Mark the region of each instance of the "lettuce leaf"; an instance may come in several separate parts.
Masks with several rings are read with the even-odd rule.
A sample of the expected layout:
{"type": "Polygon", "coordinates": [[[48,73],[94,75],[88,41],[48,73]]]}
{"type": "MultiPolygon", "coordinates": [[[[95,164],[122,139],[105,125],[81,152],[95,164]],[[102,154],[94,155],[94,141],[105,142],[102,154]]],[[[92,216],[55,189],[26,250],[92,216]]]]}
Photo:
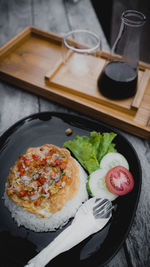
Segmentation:
{"type": "Polygon", "coordinates": [[[105,154],[109,152],[116,151],[114,147],[116,146],[112,142],[116,135],[115,133],[105,133],[101,134],[98,132],[94,131],[90,133],[90,137],[84,136],[76,136],[74,140],[70,140],[64,143],[64,146],[68,148],[74,155],[80,163],[88,172],[90,174],[96,170],[99,169],[99,165],[102,158],[105,154]]]}
{"type": "Polygon", "coordinates": [[[112,142],[116,135],[116,134],[112,132],[110,133],[103,133],[102,137],[98,150],[97,157],[99,162],[100,164],[100,162],[104,155],[105,155],[109,152],[114,152],[116,151],[114,147],[115,146],[112,142]]]}

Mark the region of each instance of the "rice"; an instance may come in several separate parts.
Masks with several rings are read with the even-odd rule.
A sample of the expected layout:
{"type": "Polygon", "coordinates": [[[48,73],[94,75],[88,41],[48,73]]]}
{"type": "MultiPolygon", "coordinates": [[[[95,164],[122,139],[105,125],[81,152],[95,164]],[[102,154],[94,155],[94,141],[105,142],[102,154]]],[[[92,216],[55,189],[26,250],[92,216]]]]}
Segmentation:
{"type": "MultiPolygon", "coordinates": [[[[18,205],[7,196],[6,191],[4,194],[4,203],[11,213],[12,218],[17,222],[18,226],[23,226],[27,228],[36,232],[41,232],[54,231],[58,228],[60,228],[66,224],[70,218],[74,217],[78,209],[81,205],[82,203],[88,199],[88,193],[87,195],[86,185],[87,175],[83,168],[82,168],[78,162],[76,162],[79,168],[80,185],[79,189],[77,193],[72,199],[67,202],[61,210],[53,214],[51,213],[49,217],[47,218],[41,218],[36,216],[36,215],[25,210],[20,206],[18,205]]],[[[43,211],[44,214],[47,211],[43,211]]]]}

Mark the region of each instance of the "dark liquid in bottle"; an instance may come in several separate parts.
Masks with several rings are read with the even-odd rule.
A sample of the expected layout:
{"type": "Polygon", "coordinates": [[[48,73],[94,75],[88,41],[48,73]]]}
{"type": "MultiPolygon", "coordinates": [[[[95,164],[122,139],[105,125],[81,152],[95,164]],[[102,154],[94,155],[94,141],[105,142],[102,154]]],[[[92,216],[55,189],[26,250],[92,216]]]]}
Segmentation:
{"type": "Polygon", "coordinates": [[[117,61],[113,61],[109,63],[108,63],[104,69],[102,73],[98,79],[98,87],[101,93],[105,96],[112,99],[121,99],[128,98],[132,96],[136,93],[137,85],[137,73],[132,67],[127,64],[123,62],[117,61]]]}

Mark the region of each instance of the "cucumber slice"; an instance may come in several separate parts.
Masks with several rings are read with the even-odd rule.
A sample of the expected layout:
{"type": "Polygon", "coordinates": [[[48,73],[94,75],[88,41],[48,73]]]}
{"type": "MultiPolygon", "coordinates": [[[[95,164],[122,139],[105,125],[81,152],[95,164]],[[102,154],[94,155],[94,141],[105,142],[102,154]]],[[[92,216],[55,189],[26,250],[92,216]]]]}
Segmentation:
{"type": "Polygon", "coordinates": [[[100,163],[100,168],[105,168],[107,171],[114,167],[118,166],[122,166],[129,170],[129,165],[125,157],[121,154],[117,152],[110,152],[106,154],[102,159],[100,163]]]}
{"type": "Polygon", "coordinates": [[[95,171],[88,177],[87,188],[88,193],[92,196],[103,198],[109,199],[111,201],[117,198],[118,196],[110,192],[107,188],[105,182],[105,176],[107,172],[107,170],[105,169],[99,169],[95,171]]]}

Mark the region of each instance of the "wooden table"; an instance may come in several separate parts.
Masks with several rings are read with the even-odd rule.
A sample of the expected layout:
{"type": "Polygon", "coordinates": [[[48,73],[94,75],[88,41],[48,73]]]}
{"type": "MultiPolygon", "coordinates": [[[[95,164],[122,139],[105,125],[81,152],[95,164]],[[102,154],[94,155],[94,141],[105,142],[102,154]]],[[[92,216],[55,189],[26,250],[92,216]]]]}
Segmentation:
{"type": "MultiPolygon", "coordinates": [[[[84,28],[97,31],[101,35],[102,41],[102,49],[108,50],[109,48],[103,32],[92,6],[90,0],[81,0],[75,4],[73,1],[51,0],[1,0],[0,3],[0,30],[0,45],[2,45],[23,29],[25,27],[31,24],[47,31],[50,31],[62,34],[72,29],[80,28],[84,28]]],[[[146,267],[150,266],[150,183],[149,171],[150,155],[150,141],[141,139],[132,135],[122,132],[122,133],[132,144],[137,152],[141,162],[143,178],[141,195],[138,207],[131,230],[125,242],[120,250],[107,266],[122,267],[130,266],[139,267],[146,267]]],[[[19,88],[0,82],[0,135],[9,127],[18,120],[30,114],[43,111],[56,111],[76,114],[78,113],[51,101],[22,90],[19,88]]]]}

